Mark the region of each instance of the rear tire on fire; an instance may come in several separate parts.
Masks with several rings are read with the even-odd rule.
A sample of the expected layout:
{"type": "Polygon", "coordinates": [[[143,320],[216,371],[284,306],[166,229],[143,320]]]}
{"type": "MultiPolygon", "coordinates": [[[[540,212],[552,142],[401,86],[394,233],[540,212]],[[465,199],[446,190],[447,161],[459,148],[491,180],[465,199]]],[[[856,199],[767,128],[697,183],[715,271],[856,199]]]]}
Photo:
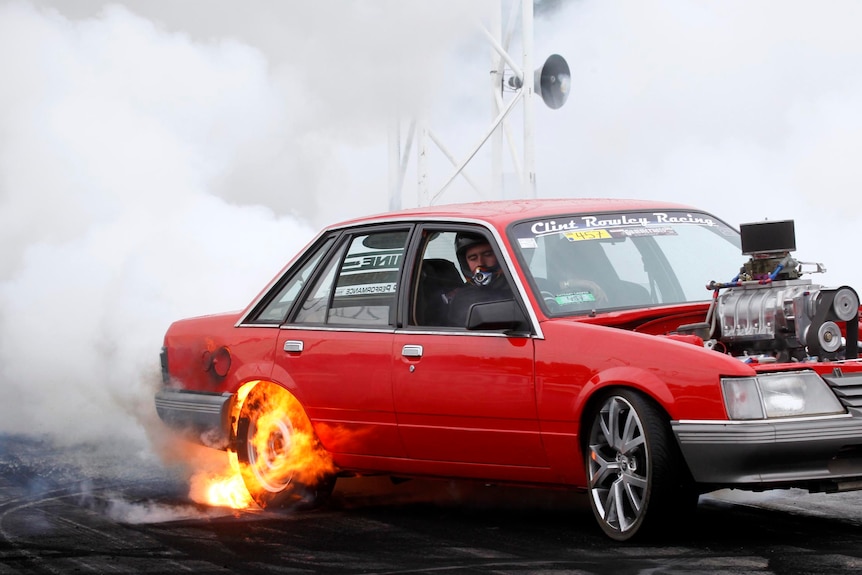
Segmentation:
{"type": "Polygon", "coordinates": [[[698,495],[668,424],[668,420],[659,407],[637,392],[625,389],[619,389],[601,396],[586,421],[588,431],[585,458],[590,505],[600,526],[608,536],[618,541],[669,534],[688,524],[687,520],[696,508],[698,495]]]}
{"type": "Polygon", "coordinates": [[[314,448],[320,450],[310,424],[301,406],[289,392],[275,384],[260,383],[251,390],[243,402],[236,430],[237,444],[237,456],[240,463],[243,481],[253,500],[262,508],[283,507],[289,506],[314,507],[324,502],[333,491],[336,476],[330,472],[319,474],[308,474],[298,466],[296,449],[298,439],[307,447],[310,441],[314,448]],[[284,413],[276,412],[269,406],[293,404],[294,408],[284,413]]]}

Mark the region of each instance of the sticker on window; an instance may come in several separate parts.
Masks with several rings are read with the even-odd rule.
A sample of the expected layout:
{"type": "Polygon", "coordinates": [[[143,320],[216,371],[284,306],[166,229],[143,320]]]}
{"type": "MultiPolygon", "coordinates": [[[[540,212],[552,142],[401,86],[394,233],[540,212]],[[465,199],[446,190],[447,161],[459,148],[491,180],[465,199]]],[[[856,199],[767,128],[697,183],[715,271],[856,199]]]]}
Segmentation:
{"type": "Polygon", "coordinates": [[[396,282],[386,282],[384,283],[367,284],[338,287],[335,292],[335,297],[343,297],[367,295],[396,293],[396,282]]]}
{"type": "Polygon", "coordinates": [[[610,239],[612,236],[606,229],[598,229],[596,230],[573,231],[565,232],[563,235],[570,241],[583,241],[601,239],[610,239]]]}
{"type": "Polygon", "coordinates": [[[585,291],[571,293],[558,295],[554,298],[557,304],[562,305],[580,303],[595,302],[597,297],[591,292],[585,291]]]}
{"type": "Polygon", "coordinates": [[[634,227],[630,228],[622,228],[611,231],[614,238],[629,237],[659,236],[672,235],[678,235],[675,229],[669,227],[634,227]]]}
{"type": "MultiPolygon", "coordinates": [[[[577,215],[572,217],[543,220],[518,225],[519,229],[527,232],[534,238],[555,234],[564,235],[572,241],[578,241],[584,239],[606,239],[610,237],[625,237],[643,235],[674,235],[674,225],[695,225],[711,227],[719,227],[718,223],[710,217],[701,214],[666,212],[651,212],[593,215],[577,215]],[[593,235],[569,236],[573,233],[586,234],[590,233],[609,234],[597,236],[593,235]]],[[[527,235],[520,231],[521,236],[527,235]]]]}
{"type": "Polygon", "coordinates": [[[342,267],[341,275],[349,275],[353,273],[357,273],[369,271],[393,271],[399,268],[401,261],[401,250],[389,250],[376,253],[368,253],[352,254],[348,255],[342,267]]]}

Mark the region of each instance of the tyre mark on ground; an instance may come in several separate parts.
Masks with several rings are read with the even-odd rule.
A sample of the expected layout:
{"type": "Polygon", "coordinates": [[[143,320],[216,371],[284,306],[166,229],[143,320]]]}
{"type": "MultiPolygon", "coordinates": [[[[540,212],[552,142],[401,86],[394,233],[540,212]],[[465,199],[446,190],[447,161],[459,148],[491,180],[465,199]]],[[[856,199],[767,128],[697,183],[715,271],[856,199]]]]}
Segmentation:
{"type": "MultiPolygon", "coordinates": [[[[15,559],[14,554],[32,566],[53,573],[67,573],[68,569],[62,566],[52,566],[49,562],[57,562],[57,557],[44,557],[27,548],[28,537],[11,533],[4,524],[15,513],[37,508],[75,498],[80,499],[115,490],[121,487],[128,488],[136,484],[141,485],[148,482],[142,481],[134,483],[125,482],[112,484],[95,488],[78,489],[64,488],[55,489],[35,495],[21,496],[0,503],[0,535],[14,550],[12,554],[5,553],[5,560],[15,559]]],[[[108,528],[97,528],[46,509],[39,510],[51,519],[54,525],[65,525],[70,533],[77,535],[76,530],[88,533],[101,544],[106,540],[110,541],[112,549],[90,549],[85,552],[95,552],[99,556],[91,559],[66,557],[67,561],[92,572],[117,571],[115,567],[106,561],[105,555],[118,552],[128,557],[130,551],[135,551],[131,555],[144,559],[152,556],[151,551],[141,551],[140,542],[133,538],[126,538],[115,535],[108,530],[117,528],[117,523],[111,522],[108,528]]],[[[163,550],[158,553],[179,571],[192,571],[192,568],[165,556],[166,552],[163,550]]],[[[150,538],[145,534],[134,531],[140,536],[150,538]]],[[[79,505],[73,509],[82,509],[79,505]]]]}

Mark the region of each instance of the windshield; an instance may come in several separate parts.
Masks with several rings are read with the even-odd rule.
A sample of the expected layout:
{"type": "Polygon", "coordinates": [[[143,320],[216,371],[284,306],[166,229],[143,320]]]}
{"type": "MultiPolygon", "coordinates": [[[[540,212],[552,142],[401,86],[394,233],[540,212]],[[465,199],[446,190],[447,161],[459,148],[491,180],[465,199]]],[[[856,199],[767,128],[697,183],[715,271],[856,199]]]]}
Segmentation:
{"type": "Polygon", "coordinates": [[[712,296],[705,286],[711,281],[729,281],[736,276],[745,260],[741,252],[738,232],[709,214],[686,211],[650,211],[565,215],[517,223],[510,228],[512,243],[522,264],[528,270],[529,280],[549,315],[567,315],[598,310],[704,301],[712,296]]]}

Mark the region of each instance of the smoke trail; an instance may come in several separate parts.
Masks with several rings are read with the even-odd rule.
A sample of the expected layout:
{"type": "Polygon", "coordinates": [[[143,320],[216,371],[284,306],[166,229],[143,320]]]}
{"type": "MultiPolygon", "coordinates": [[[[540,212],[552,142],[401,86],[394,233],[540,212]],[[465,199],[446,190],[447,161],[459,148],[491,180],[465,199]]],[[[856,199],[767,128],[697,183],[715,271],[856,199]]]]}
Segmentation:
{"type": "Polygon", "coordinates": [[[57,9],[38,7],[22,2],[0,2],[0,71],[5,84],[0,97],[0,375],[7,398],[0,406],[0,432],[48,435],[62,444],[131,442],[145,450],[147,429],[155,418],[151,395],[158,382],[158,352],[165,329],[176,318],[242,307],[307,242],[320,224],[370,211],[382,211],[387,206],[385,135],[392,109],[416,105],[429,98],[452,38],[463,32],[463,8],[446,14],[427,3],[319,3],[287,6],[280,2],[262,2],[263,12],[242,11],[250,17],[219,16],[218,3],[128,2],[151,17],[144,17],[123,6],[94,2],[56,3],[57,9]],[[414,41],[405,50],[392,49],[406,38],[414,41]],[[267,54],[250,42],[259,36],[267,54]]]}
{"type": "Polygon", "coordinates": [[[169,322],[180,316],[242,306],[313,233],[299,219],[259,206],[238,206],[210,193],[210,187],[230,173],[239,150],[260,138],[284,111],[260,52],[231,40],[199,46],[180,34],[169,34],[120,7],[109,8],[97,19],[74,21],[22,4],[0,5],[0,51],[14,56],[0,61],[0,71],[8,86],[0,97],[3,130],[0,134],[0,335],[0,375],[7,398],[0,407],[0,430],[51,435],[63,442],[142,440],[142,421],[153,414],[151,402],[161,335],[169,322]]]}

